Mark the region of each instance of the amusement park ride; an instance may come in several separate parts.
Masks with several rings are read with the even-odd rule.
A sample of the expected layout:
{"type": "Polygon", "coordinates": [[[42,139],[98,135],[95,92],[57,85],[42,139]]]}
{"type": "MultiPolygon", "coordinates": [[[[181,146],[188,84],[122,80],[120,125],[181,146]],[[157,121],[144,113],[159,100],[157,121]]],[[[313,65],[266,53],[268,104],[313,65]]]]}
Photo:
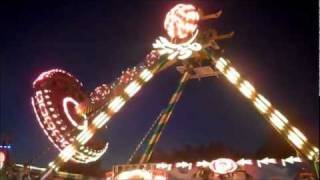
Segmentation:
{"type": "MultiPolygon", "coordinates": [[[[126,70],[114,83],[98,86],[89,96],[84,92],[82,83],[66,71],[55,69],[42,73],[33,83],[35,94],[32,98],[32,102],[37,119],[44,132],[52,143],[60,152],[57,158],[50,163],[41,179],[46,179],[53,171],[57,171],[62,164],[70,160],[79,163],[88,163],[98,160],[107,151],[108,143],[100,146],[91,140],[97,131],[101,130],[118,111],[148,82],[161,71],[173,66],[181,73],[182,77],[176,90],[172,96],[167,107],[162,111],[149,132],[153,133],[138,164],[148,163],[151,157],[155,146],[159,140],[164,129],[182,93],[184,87],[188,80],[213,76],[222,76],[237,88],[242,95],[251,102],[258,111],[271,126],[298,152],[299,160],[313,162],[318,174],[319,149],[310,143],[303,133],[294,126],[290,124],[288,119],[263,96],[256,89],[251,83],[241,76],[239,72],[234,68],[229,60],[220,56],[221,51],[216,41],[232,37],[233,33],[218,35],[214,29],[204,30],[198,27],[198,22],[209,19],[216,19],[221,15],[221,11],[205,16],[200,10],[189,4],[178,4],[168,12],[165,19],[164,27],[167,32],[168,37],[159,37],[153,44],[153,49],[146,57],[145,61],[137,66],[126,70]]],[[[136,149],[139,149],[146,138],[143,139],[136,149]]],[[[129,162],[133,159],[134,153],[129,162]]]]}

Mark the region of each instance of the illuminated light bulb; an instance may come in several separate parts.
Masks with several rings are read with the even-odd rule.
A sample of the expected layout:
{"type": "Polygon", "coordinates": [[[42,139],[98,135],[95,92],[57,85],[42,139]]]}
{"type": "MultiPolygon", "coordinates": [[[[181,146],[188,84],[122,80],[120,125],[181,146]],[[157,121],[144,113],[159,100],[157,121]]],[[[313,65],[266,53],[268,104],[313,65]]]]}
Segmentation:
{"type": "Polygon", "coordinates": [[[49,167],[54,168],[56,167],[54,166],[56,166],[54,162],[50,162],[48,165],[49,167]]]}
{"type": "Polygon", "coordinates": [[[65,162],[69,160],[75,153],[75,147],[71,145],[68,146],[62,151],[61,152],[59,155],[59,156],[61,159],[61,160],[65,162]]]}
{"type": "Polygon", "coordinates": [[[313,149],[317,154],[319,151],[319,149],[318,148],[314,146],[313,149]]]}
{"type": "Polygon", "coordinates": [[[307,141],[307,139],[305,135],[298,129],[296,127],[292,127],[293,131],[304,141],[307,141]]]}
{"type": "Polygon", "coordinates": [[[103,112],[101,113],[94,119],[92,123],[98,128],[100,128],[106,123],[107,123],[110,118],[106,113],[103,112]]]}
{"type": "Polygon", "coordinates": [[[86,129],[82,131],[76,138],[81,144],[85,144],[93,135],[93,133],[88,129],[86,129]]]}
{"type": "Polygon", "coordinates": [[[255,98],[254,103],[254,104],[261,113],[266,113],[271,105],[272,104],[265,104],[265,103],[262,99],[261,101],[261,97],[263,96],[259,95],[255,98]]]}
{"type": "Polygon", "coordinates": [[[285,125],[285,123],[277,116],[273,113],[272,113],[270,117],[270,119],[273,125],[274,124],[278,129],[283,130],[283,129],[285,125]]]}
{"type": "Polygon", "coordinates": [[[318,154],[313,151],[309,151],[308,155],[307,156],[309,160],[318,160],[319,162],[319,159],[318,154]]]}
{"type": "Polygon", "coordinates": [[[204,160],[196,162],[196,167],[205,167],[203,168],[209,167],[210,163],[210,162],[204,160]]]}
{"type": "Polygon", "coordinates": [[[80,104],[75,100],[71,97],[65,97],[63,100],[63,108],[68,120],[69,120],[70,123],[75,127],[80,130],[82,130],[86,128],[87,128],[88,124],[88,121],[86,120],[85,119],[82,125],[80,125],[75,121],[77,120],[74,120],[70,114],[68,107],[69,102],[70,103],[74,105],[75,107],[79,107],[80,104]]]}
{"type": "Polygon", "coordinates": [[[103,112],[101,113],[100,113],[96,116],[92,122],[93,125],[97,127],[100,122],[101,124],[101,119],[103,119],[105,115],[104,114],[106,113],[103,112]]]}
{"type": "Polygon", "coordinates": [[[219,59],[216,63],[215,67],[221,72],[224,72],[224,70],[228,63],[227,62],[227,61],[222,58],[219,58],[219,59]]]}
{"type": "Polygon", "coordinates": [[[271,104],[266,98],[259,94],[258,97],[267,107],[271,107],[271,104]]]}
{"type": "Polygon", "coordinates": [[[255,88],[250,84],[251,83],[247,81],[243,81],[240,85],[239,89],[242,94],[246,97],[251,99],[254,93],[255,93],[255,88]]]}
{"type": "Polygon", "coordinates": [[[227,79],[233,84],[236,84],[240,78],[240,74],[232,67],[231,67],[227,70],[226,75],[227,79]]]}
{"type": "Polygon", "coordinates": [[[141,87],[141,85],[139,85],[137,81],[134,81],[132,82],[126,87],[124,91],[128,94],[129,98],[130,97],[134,96],[140,89],[141,87]]]}
{"type": "Polygon", "coordinates": [[[157,163],[156,166],[157,169],[165,169],[170,171],[172,169],[172,165],[167,163],[162,163],[164,162],[160,163],[157,163]]]}
{"type": "Polygon", "coordinates": [[[108,106],[109,109],[114,112],[118,112],[120,109],[125,103],[125,100],[120,96],[118,96],[114,98],[108,106]]]}
{"type": "Polygon", "coordinates": [[[153,73],[147,69],[146,69],[142,71],[140,75],[140,78],[145,82],[149,81],[153,76],[153,73]]]}
{"type": "Polygon", "coordinates": [[[175,167],[176,165],[176,168],[188,168],[188,170],[191,170],[192,168],[192,163],[188,163],[183,161],[184,162],[180,162],[176,163],[175,167]]]}
{"type": "Polygon", "coordinates": [[[290,130],[288,134],[288,138],[294,145],[300,149],[301,149],[304,143],[299,137],[296,133],[290,130]]]}
{"type": "Polygon", "coordinates": [[[315,154],[315,152],[314,151],[310,151],[309,154],[309,155],[313,157],[315,154]]]}
{"type": "Polygon", "coordinates": [[[289,122],[287,118],[277,110],[274,111],[274,112],[276,116],[278,116],[284,123],[288,123],[289,122]]]}
{"type": "Polygon", "coordinates": [[[313,160],[317,158],[316,156],[315,158],[316,153],[314,151],[310,151],[307,156],[309,160],[313,160]]]}
{"type": "Polygon", "coordinates": [[[84,138],[79,141],[81,144],[85,144],[87,141],[88,143],[88,141],[93,135],[93,133],[91,132],[88,133],[83,137],[84,138]]]}

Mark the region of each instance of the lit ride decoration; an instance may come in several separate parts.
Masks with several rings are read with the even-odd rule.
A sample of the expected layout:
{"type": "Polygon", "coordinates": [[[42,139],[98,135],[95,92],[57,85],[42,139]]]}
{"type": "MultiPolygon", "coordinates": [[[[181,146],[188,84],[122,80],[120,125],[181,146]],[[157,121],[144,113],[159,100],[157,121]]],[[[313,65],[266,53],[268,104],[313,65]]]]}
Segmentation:
{"type": "MultiPolygon", "coordinates": [[[[278,110],[273,107],[270,101],[256,91],[252,84],[240,76],[240,73],[233,67],[229,61],[221,57],[216,57],[211,46],[204,43],[199,39],[198,22],[201,18],[198,12],[194,6],[186,4],[178,4],[166,15],[165,26],[169,39],[160,36],[153,45],[154,50],[147,57],[147,65],[139,66],[139,70],[129,69],[123,73],[119,80],[122,81],[114,86],[110,96],[97,110],[79,115],[71,112],[75,111],[73,107],[86,101],[85,96],[73,96],[73,94],[63,94],[58,102],[54,102],[59,105],[50,110],[46,97],[54,97],[49,95],[51,89],[46,88],[45,83],[40,75],[39,82],[39,86],[35,86],[36,91],[36,95],[33,99],[34,106],[40,123],[43,127],[51,140],[61,152],[55,160],[48,165],[50,167],[43,178],[48,175],[51,171],[70,159],[77,159],[82,147],[93,137],[97,130],[104,126],[135,94],[161,70],[161,68],[173,65],[177,60],[188,65],[189,59],[198,60],[200,65],[202,60],[206,60],[210,61],[210,65],[220,74],[221,74],[241,92],[246,98],[250,100],[257,109],[280,134],[302,155],[310,160],[317,161],[319,156],[319,149],[308,142],[308,140],[302,132],[290,124],[287,118],[278,110]],[[59,107],[63,107],[63,100],[68,97],[66,104],[68,111],[62,109],[58,111],[63,115],[63,120],[64,124],[68,124],[67,129],[76,129],[78,132],[73,141],[64,133],[59,124],[51,120],[54,118],[52,113],[59,107]],[[69,112],[69,118],[65,112],[69,112]]],[[[249,165],[250,161],[243,160],[241,163],[249,165]]],[[[261,162],[263,163],[272,163],[270,159],[261,162]]],[[[80,95],[82,91],[74,91],[80,95]]],[[[97,154],[94,159],[100,158],[97,154]]],[[[224,167],[225,171],[231,169],[224,167]]],[[[209,44],[212,42],[210,38],[209,44]]]]}
{"type": "MultiPolygon", "coordinates": [[[[33,108],[37,116],[37,119],[44,132],[48,137],[52,144],[60,151],[61,151],[69,145],[73,143],[77,134],[88,127],[88,121],[91,121],[84,115],[82,116],[77,113],[77,106],[79,106],[79,102],[88,101],[86,94],[82,90],[82,83],[70,74],[62,70],[56,69],[42,73],[34,82],[35,95],[32,99],[33,108]]],[[[92,162],[100,158],[107,149],[107,145],[100,147],[94,147],[89,145],[83,146],[77,150],[72,158],[75,162],[84,163],[92,162]]]]}
{"type": "Polygon", "coordinates": [[[160,36],[153,45],[153,48],[157,50],[161,56],[162,55],[169,54],[168,59],[171,60],[177,59],[181,60],[185,60],[192,56],[193,51],[199,51],[203,48],[199,43],[195,42],[195,40],[198,34],[197,26],[198,20],[199,22],[200,17],[199,13],[193,5],[185,4],[178,4],[167,13],[165,20],[164,26],[166,30],[168,35],[171,39],[170,41],[164,37],[160,36]]]}

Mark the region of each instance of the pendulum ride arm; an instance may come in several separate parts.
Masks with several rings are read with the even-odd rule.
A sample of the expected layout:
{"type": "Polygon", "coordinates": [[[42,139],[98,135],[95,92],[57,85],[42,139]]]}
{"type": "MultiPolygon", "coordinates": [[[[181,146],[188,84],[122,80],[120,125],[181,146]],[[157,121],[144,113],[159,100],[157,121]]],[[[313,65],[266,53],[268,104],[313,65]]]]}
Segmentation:
{"type": "Polygon", "coordinates": [[[166,107],[162,113],[158,123],[154,130],[153,134],[150,139],[146,148],[139,162],[140,164],[145,163],[147,163],[150,159],[155,146],[158,142],[162,133],[170,118],[175,107],[181,96],[186,83],[190,76],[188,72],[185,72],[182,77],[179,83],[178,87],[172,96],[167,107],[166,107]]]}
{"type": "Polygon", "coordinates": [[[319,149],[315,146],[311,144],[303,133],[295,127],[289,123],[288,119],[278,110],[263,96],[257,92],[251,83],[241,77],[239,73],[234,67],[232,67],[230,62],[221,57],[217,60],[212,57],[211,58],[216,69],[232,84],[241,92],[241,94],[251,101],[256,108],[265,118],[289,144],[295,149],[302,155],[306,158],[312,161],[319,161],[319,149]]]}
{"type": "Polygon", "coordinates": [[[49,163],[49,166],[40,179],[42,180],[46,179],[52,172],[59,169],[62,164],[70,160],[72,156],[76,153],[78,148],[83,147],[83,145],[87,143],[99,129],[105,125],[111,118],[115,114],[124,106],[126,102],[132,98],[141,88],[145,84],[168,62],[167,58],[164,54],[164,56],[160,56],[159,62],[149,68],[143,69],[129,84],[122,89],[120,94],[112,98],[106,106],[102,110],[98,112],[90,125],[76,136],[76,138],[73,144],[71,144],[59,153],[58,157],[53,161],[49,163]]]}

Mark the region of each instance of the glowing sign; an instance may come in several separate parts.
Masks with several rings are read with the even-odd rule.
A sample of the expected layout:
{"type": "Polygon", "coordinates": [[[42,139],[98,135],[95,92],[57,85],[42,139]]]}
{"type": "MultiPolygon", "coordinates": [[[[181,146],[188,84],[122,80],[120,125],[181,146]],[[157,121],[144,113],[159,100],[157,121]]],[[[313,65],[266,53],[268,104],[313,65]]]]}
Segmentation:
{"type": "Polygon", "coordinates": [[[243,158],[239,160],[238,159],[237,163],[239,166],[252,165],[253,164],[252,160],[248,159],[245,159],[243,158]]]}
{"type": "Polygon", "coordinates": [[[269,158],[267,157],[261,160],[257,160],[257,164],[259,168],[260,166],[261,168],[262,164],[268,165],[269,164],[276,164],[277,163],[276,159],[272,158],[269,158]]]}
{"type": "Polygon", "coordinates": [[[213,161],[212,161],[209,167],[213,172],[220,174],[225,174],[233,172],[239,167],[237,165],[233,160],[225,158],[221,158],[213,161]]]}
{"type": "Polygon", "coordinates": [[[294,164],[296,162],[302,162],[301,158],[297,157],[289,156],[291,157],[285,158],[287,159],[282,159],[281,162],[283,166],[286,166],[287,163],[292,164],[294,164]]]}

